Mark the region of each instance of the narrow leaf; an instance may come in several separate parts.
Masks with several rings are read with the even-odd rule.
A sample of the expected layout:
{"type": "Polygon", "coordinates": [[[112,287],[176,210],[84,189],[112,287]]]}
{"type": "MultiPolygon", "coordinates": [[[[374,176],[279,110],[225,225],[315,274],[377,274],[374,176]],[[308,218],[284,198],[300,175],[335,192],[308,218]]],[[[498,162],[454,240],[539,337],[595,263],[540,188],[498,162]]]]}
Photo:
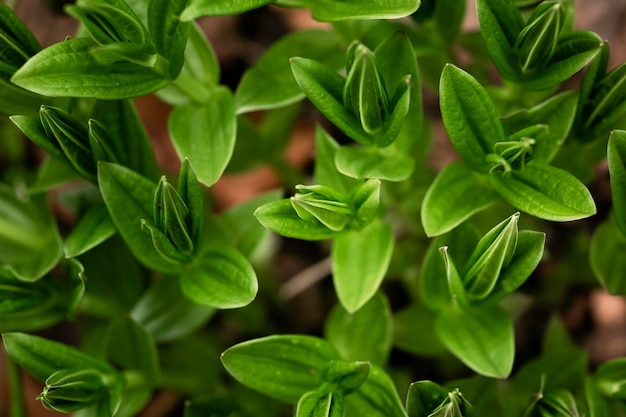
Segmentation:
{"type": "Polygon", "coordinates": [[[66,239],[64,248],[66,258],[70,258],[78,256],[89,250],[111,237],[116,233],[116,228],[108,213],[106,206],[100,205],[92,208],[86,212],[66,239]]]}

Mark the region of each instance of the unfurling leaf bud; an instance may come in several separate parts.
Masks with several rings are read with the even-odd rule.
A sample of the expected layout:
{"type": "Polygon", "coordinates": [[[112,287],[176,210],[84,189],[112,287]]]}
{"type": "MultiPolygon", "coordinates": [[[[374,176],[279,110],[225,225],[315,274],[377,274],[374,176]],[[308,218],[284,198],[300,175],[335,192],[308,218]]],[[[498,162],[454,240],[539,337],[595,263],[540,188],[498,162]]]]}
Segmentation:
{"type": "Polygon", "coordinates": [[[88,123],[88,132],[89,140],[94,160],[97,161],[102,161],[120,164],[120,162],[111,145],[112,144],[112,140],[104,127],[96,120],[90,119],[88,123]]]}
{"type": "Polygon", "coordinates": [[[295,187],[298,191],[291,199],[292,206],[300,218],[309,221],[317,220],[329,229],[333,231],[341,231],[346,227],[352,218],[352,210],[349,204],[341,194],[327,186],[319,185],[306,186],[299,185],[295,187]]]}
{"type": "Polygon", "coordinates": [[[66,413],[73,412],[99,402],[108,393],[107,382],[107,376],[96,370],[92,369],[63,369],[52,374],[45,382],[45,386],[42,392],[36,399],[41,400],[45,408],[66,413]]]}
{"type": "Polygon", "coordinates": [[[449,393],[446,399],[428,417],[470,417],[474,415],[473,408],[470,403],[466,400],[457,388],[449,393]]]}
{"type": "Polygon", "coordinates": [[[69,6],[66,9],[69,14],[80,20],[93,39],[100,45],[106,45],[116,43],[135,43],[142,44],[146,42],[145,30],[140,20],[136,17],[122,10],[118,7],[104,3],[91,4],[88,2],[84,2],[79,6],[75,5],[69,6]]]}
{"type": "Polygon", "coordinates": [[[41,48],[35,38],[26,26],[17,16],[10,7],[0,2],[0,77],[4,77],[9,78],[18,69],[31,57],[40,51],[41,48]]]}
{"type": "Polygon", "coordinates": [[[564,24],[564,13],[563,8],[558,1],[544,1],[535,10],[528,20],[527,24],[518,36],[516,46],[518,53],[519,64],[523,73],[529,73],[542,68],[548,63],[553,56],[558,43],[558,39],[564,24]]]}

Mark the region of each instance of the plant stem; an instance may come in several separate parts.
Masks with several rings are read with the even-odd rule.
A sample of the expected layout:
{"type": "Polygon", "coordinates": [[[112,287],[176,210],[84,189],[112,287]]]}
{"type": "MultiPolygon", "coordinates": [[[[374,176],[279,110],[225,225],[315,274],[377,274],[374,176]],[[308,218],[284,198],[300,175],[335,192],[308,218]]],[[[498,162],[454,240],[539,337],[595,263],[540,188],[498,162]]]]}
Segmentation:
{"type": "Polygon", "coordinates": [[[210,90],[204,85],[182,71],[178,78],[172,82],[172,85],[179,90],[192,101],[195,103],[200,104],[209,102],[211,97],[210,90]]]}
{"type": "Polygon", "coordinates": [[[23,399],[22,380],[19,367],[15,363],[7,354],[6,357],[6,361],[10,395],[10,417],[27,417],[23,399]]]}

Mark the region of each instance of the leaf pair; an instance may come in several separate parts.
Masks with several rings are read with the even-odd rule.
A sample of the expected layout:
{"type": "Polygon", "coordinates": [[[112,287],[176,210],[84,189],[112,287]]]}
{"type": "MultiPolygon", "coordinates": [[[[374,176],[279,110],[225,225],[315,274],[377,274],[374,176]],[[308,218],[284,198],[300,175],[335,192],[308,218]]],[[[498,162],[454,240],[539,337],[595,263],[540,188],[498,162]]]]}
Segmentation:
{"type": "Polygon", "coordinates": [[[501,76],[507,80],[523,84],[527,88],[535,90],[548,90],[568,79],[582,68],[599,52],[602,42],[594,32],[564,30],[565,22],[570,19],[569,10],[559,1],[546,0],[539,4],[525,23],[513,1],[479,0],[476,4],[481,33],[493,62],[501,76]]]}

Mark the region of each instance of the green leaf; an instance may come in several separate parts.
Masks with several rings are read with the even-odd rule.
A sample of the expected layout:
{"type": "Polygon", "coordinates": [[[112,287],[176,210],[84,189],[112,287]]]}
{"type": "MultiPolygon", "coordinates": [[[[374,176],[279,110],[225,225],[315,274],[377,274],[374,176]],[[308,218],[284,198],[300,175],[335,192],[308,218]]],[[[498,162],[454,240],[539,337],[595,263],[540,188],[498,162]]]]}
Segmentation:
{"type": "Polygon", "coordinates": [[[605,362],[599,366],[595,373],[594,378],[597,384],[597,388],[605,395],[612,398],[623,400],[626,394],[626,358],[617,358],[605,362]]]}
{"type": "Polygon", "coordinates": [[[292,205],[290,199],[282,199],[269,203],[265,204],[255,210],[254,215],[261,224],[268,229],[282,236],[306,240],[321,240],[333,238],[339,233],[329,229],[317,220],[305,220],[299,217],[292,205]]]}
{"type": "Polygon", "coordinates": [[[32,33],[24,23],[6,3],[0,3],[0,49],[2,52],[2,58],[0,61],[0,72],[3,76],[10,76],[32,56],[41,50],[40,45],[32,33]]]}
{"type": "Polygon", "coordinates": [[[448,232],[476,213],[485,209],[492,205],[500,197],[481,178],[477,177],[467,165],[457,162],[453,162],[441,170],[430,186],[422,202],[421,219],[424,230],[428,236],[436,236],[448,232]]]}
{"type": "Polygon", "coordinates": [[[78,256],[98,245],[112,236],[116,233],[116,228],[108,213],[106,206],[102,205],[98,205],[88,210],[81,218],[71,233],[67,236],[64,247],[65,257],[70,258],[78,256]]]}
{"type": "Polygon", "coordinates": [[[245,72],[235,92],[235,104],[237,113],[240,114],[258,110],[265,110],[284,106],[298,101],[304,98],[304,94],[294,79],[289,60],[295,56],[311,59],[322,63],[333,69],[339,69],[343,61],[343,55],[337,35],[333,32],[312,29],[290,33],[273,44],[250,69],[245,72]]]}
{"type": "Polygon", "coordinates": [[[436,317],[435,313],[422,304],[415,303],[399,311],[394,314],[393,330],[394,334],[394,347],[415,355],[429,357],[438,357],[442,356],[446,353],[446,349],[439,340],[435,333],[434,324],[436,317]]]}
{"type": "Polygon", "coordinates": [[[128,169],[118,165],[101,162],[98,169],[98,178],[103,198],[111,217],[117,229],[135,257],[146,266],[159,271],[174,273],[180,271],[179,264],[167,260],[160,255],[152,244],[150,238],[141,228],[141,220],[153,218],[152,208],[156,184],[128,169]]]}
{"type": "Polygon", "coordinates": [[[347,176],[360,179],[367,178],[375,178],[388,181],[402,181],[407,179],[411,175],[415,164],[413,158],[409,155],[402,153],[393,153],[376,147],[348,146],[340,146],[335,155],[335,164],[339,172],[347,176]]]}
{"type": "Polygon", "coordinates": [[[338,144],[321,126],[316,126],[316,143],[315,148],[316,152],[314,173],[315,183],[328,186],[338,191],[343,194],[348,194],[358,182],[339,172],[335,164],[335,158],[337,153],[340,148],[338,144]]]}
{"type": "Polygon", "coordinates": [[[142,325],[127,317],[121,317],[109,323],[108,332],[108,347],[107,352],[108,360],[113,364],[124,370],[132,370],[140,372],[144,379],[145,388],[154,387],[157,382],[159,374],[158,354],[155,343],[150,334],[142,325]]]}
{"type": "Polygon", "coordinates": [[[611,221],[605,221],[597,227],[592,237],[589,253],[589,258],[592,269],[595,275],[606,290],[613,295],[626,295],[626,283],[623,278],[623,272],[626,267],[626,259],[623,255],[626,251],[626,238],[619,228],[611,221]]]}
{"type": "Polygon", "coordinates": [[[303,395],[298,402],[295,417],[343,417],[343,395],[339,393],[330,392],[323,390],[312,391],[303,395]]]}
{"type": "Polygon", "coordinates": [[[325,338],[335,346],[343,358],[347,360],[366,360],[384,367],[391,348],[392,338],[392,316],[389,304],[383,293],[378,293],[373,297],[355,313],[350,313],[340,305],[336,305],[329,315],[325,325],[325,338]]]}
{"type": "Polygon", "coordinates": [[[258,289],[256,274],[249,262],[241,253],[232,247],[224,246],[207,247],[198,257],[197,264],[193,265],[181,275],[180,287],[183,294],[192,301],[202,305],[206,305],[216,308],[225,309],[242,307],[250,303],[256,296],[258,289]]]}
{"type": "Polygon", "coordinates": [[[21,87],[33,92],[49,96],[78,97],[108,99],[120,99],[136,97],[152,93],[163,87],[168,83],[167,79],[153,70],[144,66],[127,62],[117,62],[106,65],[99,64],[89,51],[97,44],[89,38],[77,38],[67,40],[53,45],[43,50],[33,57],[13,75],[11,81],[21,87]]]}
{"type": "Polygon", "coordinates": [[[597,382],[593,376],[588,376],[585,381],[585,395],[588,406],[590,417],[600,417],[610,415],[618,415],[614,407],[610,402],[610,400],[601,393],[597,386],[597,382]]]}
{"type": "Polygon", "coordinates": [[[448,253],[448,246],[439,247],[439,252],[441,256],[444,266],[446,280],[449,294],[454,307],[467,307],[468,305],[467,292],[463,282],[452,257],[448,253]]]}
{"type": "Polygon", "coordinates": [[[356,361],[334,360],[329,362],[323,371],[322,377],[325,382],[322,388],[342,394],[350,394],[357,390],[363,384],[367,377],[371,368],[370,362],[364,361],[356,361]]]}
{"type": "Polygon", "coordinates": [[[537,162],[533,162],[520,171],[514,170],[507,174],[490,176],[491,182],[495,189],[503,199],[518,209],[541,219],[553,221],[567,221],[576,220],[588,217],[596,213],[595,203],[587,188],[576,178],[564,170],[537,162]]]}
{"type": "Polygon", "coordinates": [[[440,385],[428,380],[423,380],[412,383],[409,388],[406,401],[406,407],[409,417],[416,417],[431,416],[433,411],[447,399],[449,391],[440,385]]]}
{"type": "Polygon", "coordinates": [[[477,12],[481,33],[490,56],[500,75],[504,78],[515,82],[519,78],[518,71],[517,58],[514,50],[515,44],[520,33],[524,27],[524,21],[512,1],[488,0],[477,0],[476,5],[477,12]]]}
{"type": "Polygon", "coordinates": [[[336,292],[341,303],[348,312],[353,313],[360,309],[377,291],[387,271],[393,250],[394,244],[393,232],[390,226],[378,221],[374,221],[364,229],[344,232],[336,238],[332,249],[333,279],[336,292]]]}
{"type": "Polygon", "coordinates": [[[191,24],[183,20],[181,15],[186,8],[189,0],[150,0],[148,8],[148,28],[152,39],[160,55],[167,59],[169,64],[169,78],[173,80],[178,77],[183,66],[184,60],[184,52],[191,24]]]}
{"type": "Polygon", "coordinates": [[[236,121],[234,105],[232,95],[227,88],[222,87],[214,90],[211,94],[211,100],[201,106],[191,103],[175,108],[170,117],[168,125],[173,142],[180,159],[188,158],[196,171],[199,181],[208,186],[212,186],[221,176],[229,162],[234,149],[236,137],[236,121]]]}
{"type": "Polygon", "coordinates": [[[417,10],[420,4],[420,0],[348,0],[339,2],[331,0],[318,0],[311,5],[314,19],[322,21],[337,21],[357,19],[393,19],[408,16],[417,10]]]}
{"type": "Polygon", "coordinates": [[[40,337],[21,333],[5,333],[3,337],[5,349],[10,358],[31,375],[40,381],[44,381],[55,372],[60,369],[94,369],[110,375],[114,372],[113,368],[103,361],[67,345],[40,337]]]}
{"type": "Polygon", "coordinates": [[[564,22],[564,10],[560,3],[555,1],[544,1],[537,6],[529,18],[525,26],[519,34],[516,46],[518,57],[518,63],[523,74],[531,74],[544,68],[554,54],[564,22]]]}
{"type": "MultiPolygon", "coordinates": [[[[611,70],[608,74],[604,74],[608,57],[603,57],[595,60],[589,65],[597,71],[596,77],[587,82],[588,91],[583,92],[581,84],[581,97],[582,101],[579,112],[579,120],[586,140],[591,140],[605,134],[612,129],[620,125],[620,121],[626,112],[626,106],[624,98],[626,93],[626,63],[611,70]],[[599,64],[593,65],[598,60],[599,64]]],[[[608,55],[608,44],[605,44],[602,55],[608,55]]]]}
{"type": "Polygon", "coordinates": [[[489,171],[489,164],[485,161],[487,154],[493,152],[493,145],[506,137],[494,104],[483,87],[468,73],[448,63],[442,72],[439,91],[440,95],[440,104],[443,121],[451,141],[456,150],[466,163],[474,170],[485,173],[489,171]]]}
{"type": "Polygon", "coordinates": [[[339,355],[329,343],[322,339],[310,336],[284,335],[274,335],[241,343],[227,349],[221,356],[222,363],[228,372],[237,380],[248,387],[282,401],[294,404],[306,393],[317,389],[323,383],[322,372],[330,360],[340,359],[339,355]]]}
{"type": "Polygon", "coordinates": [[[542,162],[549,163],[556,155],[568,136],[572,126],[576,112],[577,104],[577,95],[575,91],[569,91],[557,95],[529,109],[520,110],[508,115],[501,120],[506,134],[510,135],[527,127],[533,125],[543,124],[548,126],[547,132],[535,138],[536,142],[533,146],[533,159],[542,162]]]}
{"type": "Polygon", "coordinates": [[[482,375],[495,378],[505,378],[511,373],[514,357],[514,345],[513,324],[509,316],[497,306],[493,305],[470,309],[442,311],[435,324],[436,332],[445,346],[464,363],[473,370],[482,375]]]}
{"type": "Polygon", "coordinates": [[[252,10],[274,2],[277,0],[240,0],[236,1],[228,0],[190,0],[189,4],[180,17],[182,21],[190,21],[205,16],[213,16],[236,15],[252,10]]]}
{"type": "Polygon", "coordinates": [[[54,157],[47,157],[41,164],[37,172],[35,181],[29,186],[28,191],[31,195],[37,194],[48,191],[61,185],[79,179],[80,177],[76,172],[67,165],[54,157]]]}
{"type": "Polygon", "coordinates": [[[611,133],[608,144],[607,152],[613,208],[615,221],[622,234],[626,236],[626,131],[616,130],[611,133]]]}
{"type": "Polygon", "coordinates": [[[26,281],[34,281],[40,279],[54,267],[61,258],[63,249],[61,239],[53,216],[48,208],[45,195],[34,196],[28,201],[21,200],[8,186],[0,183],[0,263],[15,275],[18,279],[26,281]]]}
{"type": "Polygon", "coordinates": [[[372,365],[367,379],[356,392],[346,397],[345,402],[345,416],[390,417],[408,417],[404,409],[393,382],[383,369],[375,365],[372,365]]]}
{"type": "Polygon", "coordinates": [[[154,281],[150,287],[135,304],[130,313],[130,317],[148,331],[157,343],[169,342],[189,335],[204,325],[215,312],[214,308],[197,304],[184,297],[179,287],[179,279],[175,277],[167,277],[154,281]]]}

